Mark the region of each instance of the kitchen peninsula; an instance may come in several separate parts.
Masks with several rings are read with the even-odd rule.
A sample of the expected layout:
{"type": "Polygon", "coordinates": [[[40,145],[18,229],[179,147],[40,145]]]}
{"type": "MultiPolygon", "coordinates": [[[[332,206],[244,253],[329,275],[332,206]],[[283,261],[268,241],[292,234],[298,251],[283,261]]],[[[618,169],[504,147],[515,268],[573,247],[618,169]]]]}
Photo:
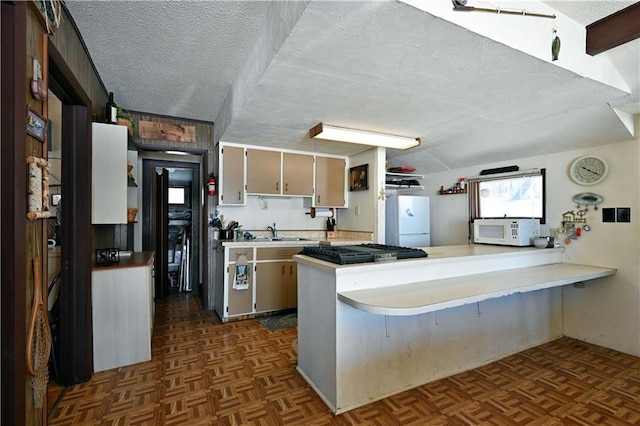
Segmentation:
{"type": "Polygon", "coordinates": [[[468,370],[562,336],[562,286],[615,274],[615,269],[563,263],[564,248],[538,249],[475,245],[424,248],[429,258],[382,263],[338,265],[301,254],[294,257],[298,265],[298,370],[333,411],[338,414],[397,393],[459,372],[468,370]]]}

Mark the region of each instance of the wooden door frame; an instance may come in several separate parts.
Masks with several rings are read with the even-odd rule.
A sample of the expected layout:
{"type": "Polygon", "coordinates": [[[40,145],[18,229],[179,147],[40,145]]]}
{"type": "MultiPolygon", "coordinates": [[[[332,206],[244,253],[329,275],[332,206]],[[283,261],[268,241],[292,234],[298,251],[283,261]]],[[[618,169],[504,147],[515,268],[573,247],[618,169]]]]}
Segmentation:
{"type": "MultiPolygon", "coordinates": [[[[206,250],[206,220],[206,208],[201,211],[200,198],[203,177],[201,171],[202,164],[193,162],[186,162],[175,160],[143,159],[143,206],[156,206],[156,204],[167,206],[167,200],[157,200],[155,184],[151,178],[156,167],[171,168],[182,168],[191,169],[193,173],[193,182],[191,194],[192,212],[192,230],[198,229],[198,240],[194,239],[194,249],[193,258],[197,257],[198,265],[198,274],[191,277],[196,277],[195,284],[199,284],[200,275],[206,282],[207,276],[207,260],[203,255],[206,250]]],[[[142,211],[143,229],[142,235],[143,243],[143,250],[153,250],[156,243],[153,239],[154,231],[157,221],[157,216],[147,208],[142,211]]],[[[162,248],[156,250],[156,297],[164,297],[165,293],[163,279],[165,271],[163,265],[168,257],[166,239],[162,248]]],[[[202,283],[202,293],[203,305],[208,293],[206,283],[202,283]]],[[[203,162],[207,160],[206,154],[199,153],[203,156],[203,162]]]]}
{"type": "Polygon", "coordinates": [[[49,60],[49,85],[63,103],[62,142],[62,191],[63,195],[61,260],[62,284],[59,296],[60,309],[59,364],[59,384],[66,386],[86,382],[91,378],[93,371],[92,305],[91,296],[92,244],[91,206],[92,152],[91,100],[50,39],[48,44],[49,60]]]}
{"type": "Polygon", "coordinates": [[[26,322],[27,318],[26,295],[27,267],[26,173],[25,165],[26,151],[26,117],[27,59],[26,54],[27,2],[2,2],[0,4],[0,58],[2,65],[0,72],[0,89],[2,93],[0,109],[0,176],[0,195],[3,207],[0,211],[0,225],[1,229],[0,250],[1,265],[0,269],[1,331],[1,403],[2,422],[9,424],[26,424],[26,379],[26,322]]]}

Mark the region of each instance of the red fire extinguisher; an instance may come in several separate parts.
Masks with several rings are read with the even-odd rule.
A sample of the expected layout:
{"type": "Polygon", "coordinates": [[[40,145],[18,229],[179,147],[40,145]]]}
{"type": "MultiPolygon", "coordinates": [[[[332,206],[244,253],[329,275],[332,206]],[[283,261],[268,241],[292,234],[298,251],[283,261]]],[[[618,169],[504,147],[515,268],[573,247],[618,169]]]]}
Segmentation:
{"type": "Polygon", "coordinates": [[[208,194],[211,196],[215,196],[216,194],[216,180],[214,175],[212,174],[210,174],[210,175],[207,182],[208,190],[208,194]]]}

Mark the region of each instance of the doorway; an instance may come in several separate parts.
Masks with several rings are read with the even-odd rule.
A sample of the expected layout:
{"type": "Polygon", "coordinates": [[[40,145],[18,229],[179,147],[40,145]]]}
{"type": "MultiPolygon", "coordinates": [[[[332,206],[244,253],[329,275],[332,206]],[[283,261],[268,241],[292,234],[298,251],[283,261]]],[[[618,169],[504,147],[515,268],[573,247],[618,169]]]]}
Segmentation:
{"type": "Polygon", "coordinates": [[[86,382],[90,379],[93,372],[92,316],[91,301],[92,236],[91,217],[91,201],[91,108],[92,102],[54,45],[50,40],[48,45],[49,59],[49,88],[61,102],[60,130],[61,134],[60,200],[64,205],[59,216],[59,228],[56,235],[60,244],[61,285],[58,298],[59,312],[56,360],[57,364],[58,383],[65,386],[86,382]]]}
{"type": "Polygon", "coordinates": [[[197,295],[202,294],[202,205],[201,164],[168,160],[142,159],[143,185],[143,206],[151,206],[142,210],[142,247],[144,251],[156,251],[155,298],[162,298],[183,293],[197,295]]]}

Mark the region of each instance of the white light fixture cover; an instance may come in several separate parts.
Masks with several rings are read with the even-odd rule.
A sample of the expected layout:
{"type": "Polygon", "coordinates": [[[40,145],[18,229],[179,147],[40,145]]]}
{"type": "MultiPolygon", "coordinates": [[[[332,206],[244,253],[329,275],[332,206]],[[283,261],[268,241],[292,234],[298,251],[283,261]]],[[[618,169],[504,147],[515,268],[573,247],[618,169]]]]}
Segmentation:
{"type": "Polygon", "coordinates": [[[408,149],[420,145],[420,138],[407,137],[383,134],[358,130],[349,129],[326,125],[320,123],[309,130],[309,134],[310,138],[314,138],[338,141],[352,143],[398,149],[408,149]]]}

